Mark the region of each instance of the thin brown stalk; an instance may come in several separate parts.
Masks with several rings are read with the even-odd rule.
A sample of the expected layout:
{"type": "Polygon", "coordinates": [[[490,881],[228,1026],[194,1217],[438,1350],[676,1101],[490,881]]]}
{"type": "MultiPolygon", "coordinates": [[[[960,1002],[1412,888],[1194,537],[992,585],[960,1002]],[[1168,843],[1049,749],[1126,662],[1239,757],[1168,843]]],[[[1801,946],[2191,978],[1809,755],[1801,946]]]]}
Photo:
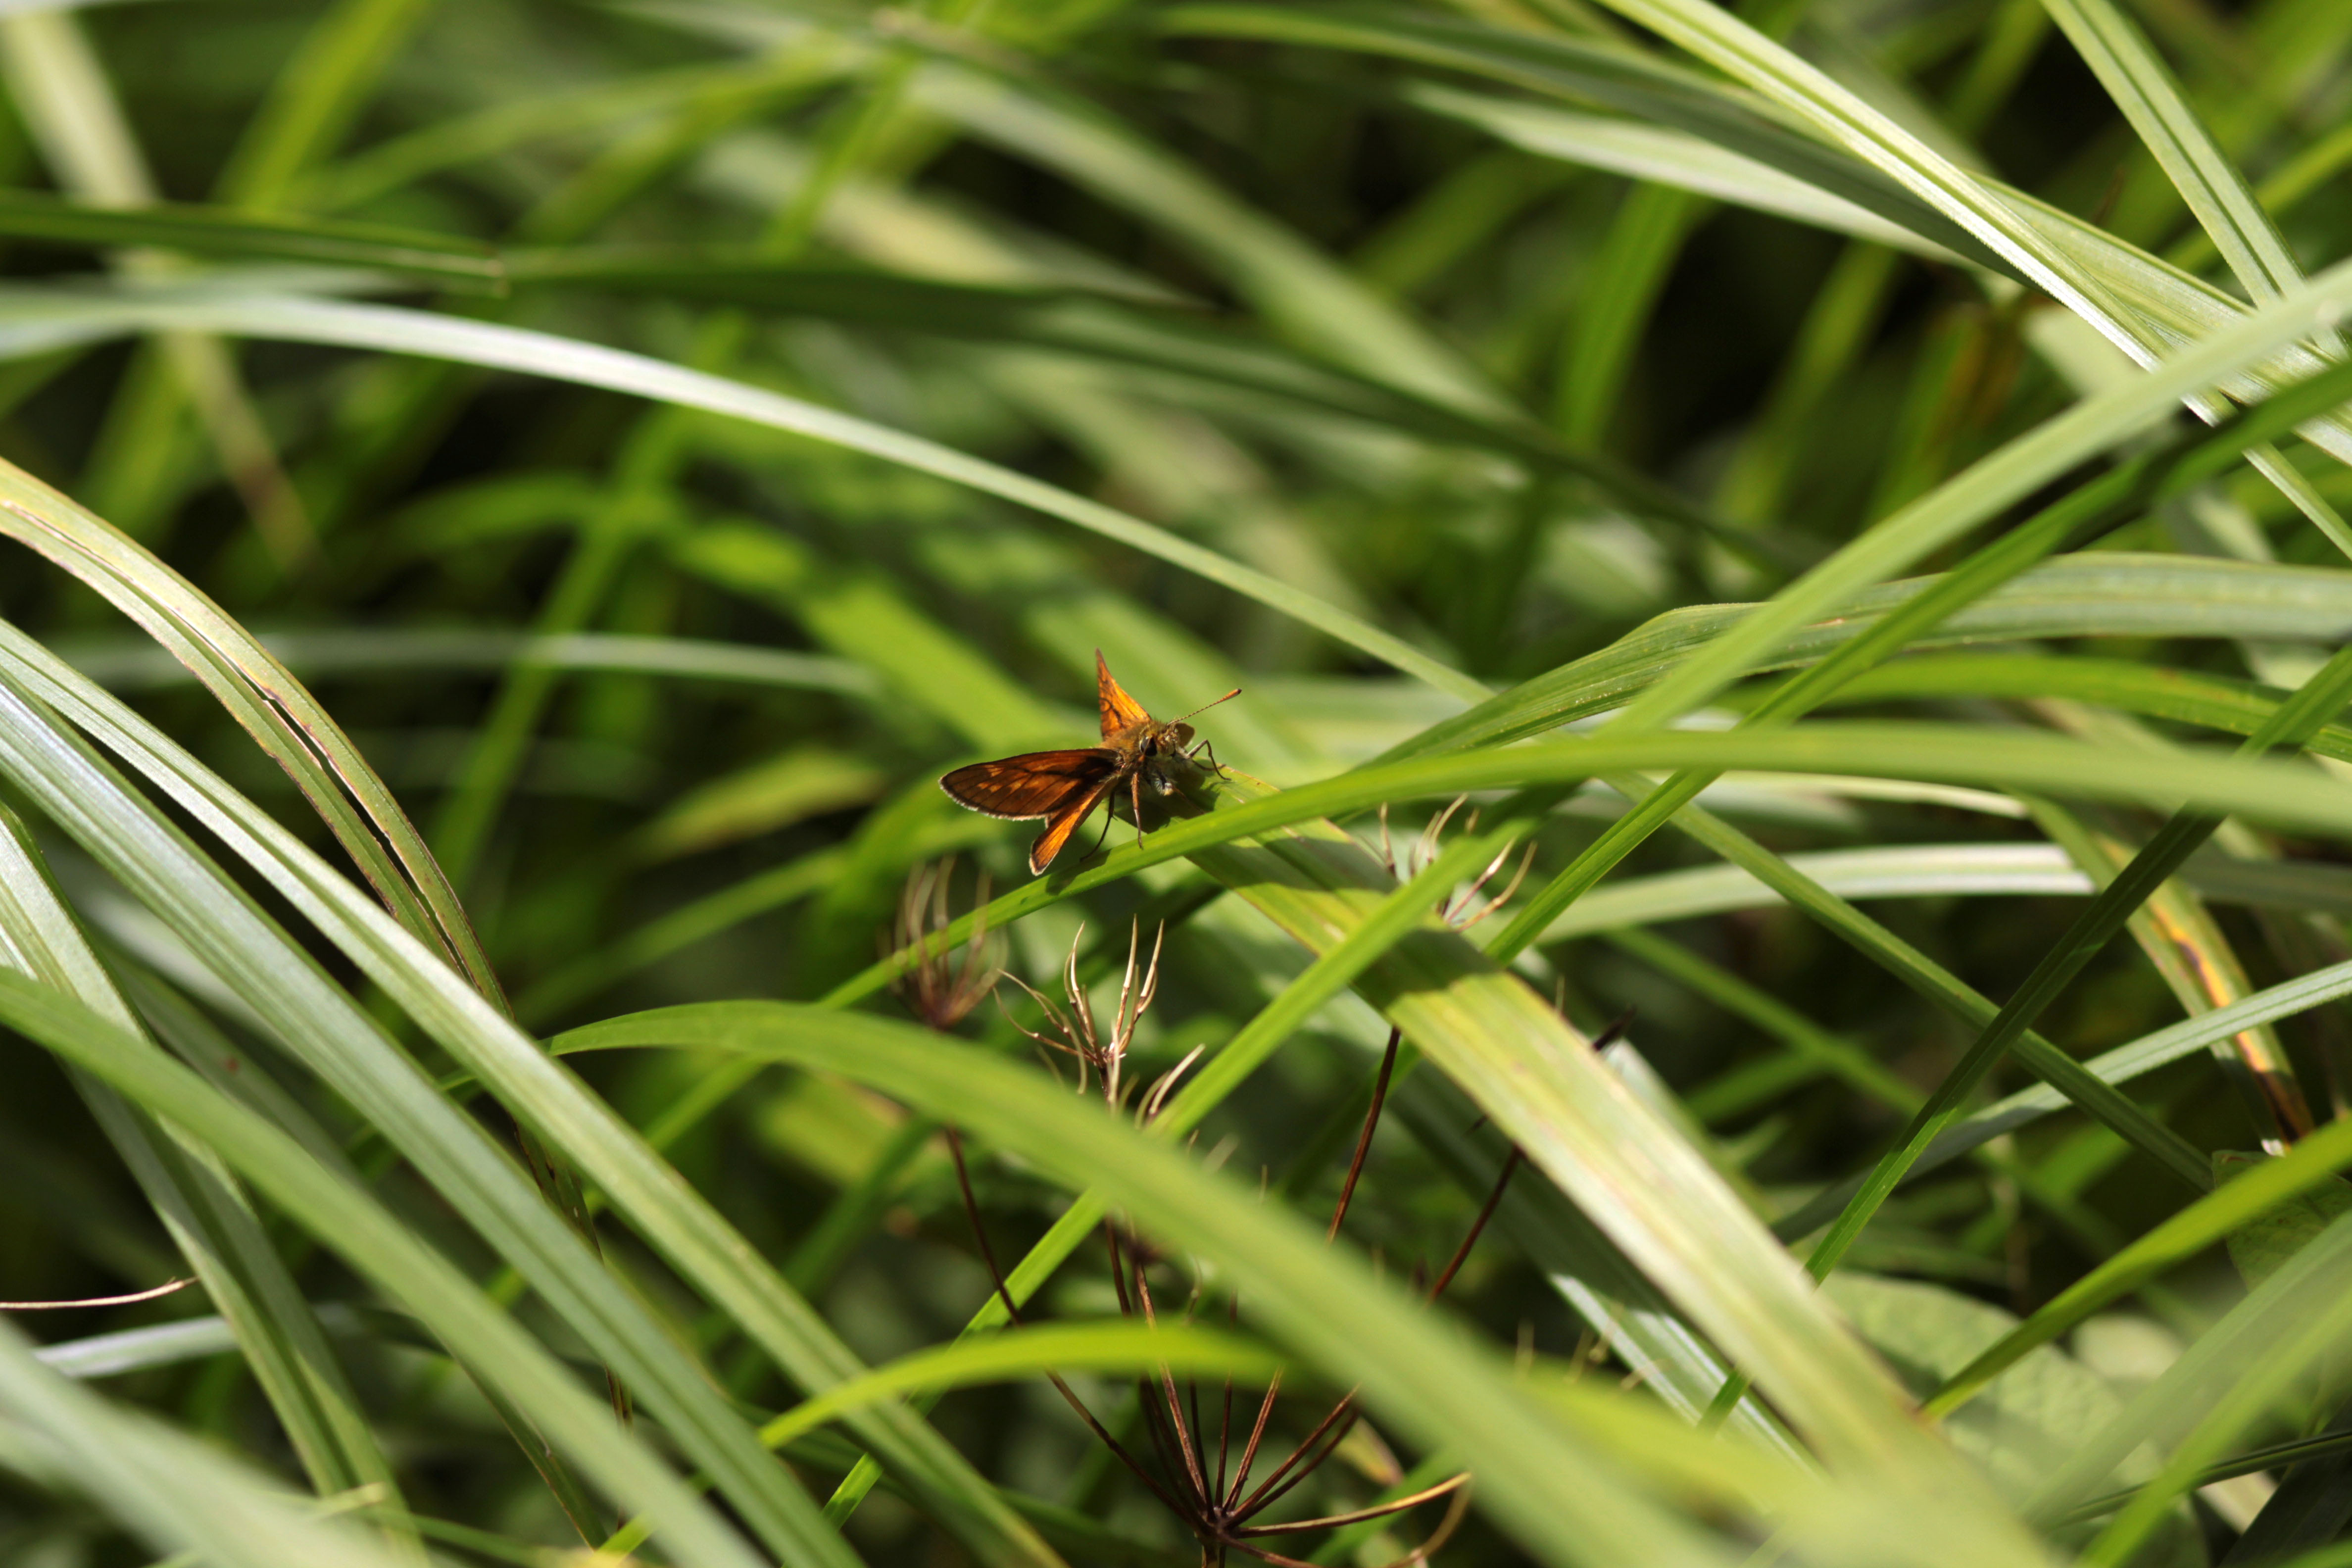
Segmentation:
{"type": "Polygon", "coordinates": [[[1465,1472],[1410,1496],[1348,1513],[1273,1524],[1240,1527],[1234,1533],[1255,1536],[1335,1528],[1395,1514],[1466,1486],[1471,1477],[1465,1472]]]}
{"type": "Polygon", "coordinates": [[[1382,1109],[1400,1046],[1401,1029],[1391,1027],[1377,1076],[1372,1098],[1327,1235],[1327,1241],[1337,1238],[1367,1158],[1382,1109]]]}
{"type": "Polygon", "coordinates": [[[1429,1299],[1433,1301],[1438,1299],[1466,1260],[1481,1234],[1499,1205],[1507,1185],[1523,1157],[1520,1150],[1514,1144],[1507,1156],[1494,1185],[1465,1238],[1429,1291],[1429,1299]]]}

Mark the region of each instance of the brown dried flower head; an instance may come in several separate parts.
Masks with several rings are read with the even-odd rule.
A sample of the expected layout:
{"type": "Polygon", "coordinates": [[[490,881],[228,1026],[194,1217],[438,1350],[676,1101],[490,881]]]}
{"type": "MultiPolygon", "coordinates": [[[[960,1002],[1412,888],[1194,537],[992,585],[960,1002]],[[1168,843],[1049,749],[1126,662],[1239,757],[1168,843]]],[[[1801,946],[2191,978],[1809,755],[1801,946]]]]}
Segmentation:
{"type": "Polygon", "coordinates": [[[886,956],[904,954],[903,967],[891,982],[893,990],[922,1023],[940,1032],[950,1030],[993,992],[1003,974],[1002,938],[985,923],[991,889],[984,871],[977,879],[974,898],[975,921],[970,935],[961,943],[950,943],[945,934],[952,922],[949,897],[956,861],[952,858],[917,867],[908,879],[893,926],[882,935],[886,956]]]}

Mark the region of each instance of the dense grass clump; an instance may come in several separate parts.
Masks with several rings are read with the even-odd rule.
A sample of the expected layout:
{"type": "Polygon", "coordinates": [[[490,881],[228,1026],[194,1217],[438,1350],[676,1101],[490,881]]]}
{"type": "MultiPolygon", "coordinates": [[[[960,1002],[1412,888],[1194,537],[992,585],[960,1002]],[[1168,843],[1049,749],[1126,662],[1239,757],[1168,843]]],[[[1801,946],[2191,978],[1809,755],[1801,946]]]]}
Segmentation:
{"type": "Polygon", "coordinates": [[[0,1563],[320,1568],[644,1562],[688,1568],[1885,1565],[2352,1563],[2352,658],[2351,10],[2343,0],[1206,0],[824,5],[809,0],[187,0],[0,11],[0,527],[17,545],[0,605],[0,1563]]]}

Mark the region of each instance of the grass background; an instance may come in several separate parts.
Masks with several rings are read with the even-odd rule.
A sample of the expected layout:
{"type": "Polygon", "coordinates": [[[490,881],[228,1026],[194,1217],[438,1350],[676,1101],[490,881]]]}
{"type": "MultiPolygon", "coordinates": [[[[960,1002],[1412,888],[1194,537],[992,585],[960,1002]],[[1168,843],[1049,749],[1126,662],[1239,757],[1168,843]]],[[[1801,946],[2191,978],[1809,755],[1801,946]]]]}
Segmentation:
{"type": "MultiPolygon", "coordinates": [[[[199,1283],[138,1304],[27,1308],[0,1327],[0,1540],[12,1564],[554,1563],[605,1541],[663,1563],[1186,1563],[1209,1550],[1091,1438],[1044,1378],[1055,1370],[1136,1443],[1137,1372],[1286,1384],[1270,1440],[1287,1447],[1349,1388],[1370,1416],[1282,1509],[1338,1515],[1468,1470],[1475,1498],[1448,1562],[2345,1562],[2346,1020],[2351,596],[2340,317],[2352,300],[2352,16],[2338,0],[1504,0],[1394,6],[948,0],[933,5],[147,0],[0,14],[0,526],[23,546],[0,581],[1,1294],[34,1305],[199,1283]],[[1222,763],[1180,816],[1027,877],[1027,829],[958,811],[933,784],[962,762],[1090,740],[1095,650],[1155,714],[1193,708],[1222,763]],[[901,896],[926,867],[1012,974],[1059,1001],[1066,960],[1108,1027],[1131,931],[1165,942],[1124,1076],[1184,1085],[1145,1129],[1045,1069],[1018,990],[928,1030],[890,993],[901,896]],[[1150,1242],[1163,1331],[1123,1321],[1096,1221],[1150,1242]],[[1392,1026],[1404,1048],[1338,1244],[1321,1243],[1392,1026]],[[1030,1306],[1005,1333],[944,1128],[960,1129],[986,1243],[1030,1306]],[[1439,1309],[1417,1299],[1474,1226],[1514,1147],[1525,1162],[1439,1309]]],[[[1437,1504],[1270,1548],[1378,1568],[1437,1528],[1437,1504]]]]}

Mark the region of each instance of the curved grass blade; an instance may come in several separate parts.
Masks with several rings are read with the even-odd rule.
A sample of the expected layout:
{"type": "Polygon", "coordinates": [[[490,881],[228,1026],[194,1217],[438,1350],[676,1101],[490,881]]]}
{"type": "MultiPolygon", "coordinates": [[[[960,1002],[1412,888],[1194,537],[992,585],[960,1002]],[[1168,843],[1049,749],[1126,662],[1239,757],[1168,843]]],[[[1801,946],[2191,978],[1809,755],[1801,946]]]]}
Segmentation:
{"type": "Polygon", "coordinates": [[[1949,265],[1962,260],[1952,250],[1871,210],[1761,162],[1685,132],[1636,120],[1595,115],[1423,82],[1412,82],[1402,89],[1406,101],[1431,113],[1482,129],[1498,140],[1536,155],[1606,171],[1851,236],[1949,265]]]}
{"type": "Polygon", "coordinates": [[[1436,441],[1493,451],[1543,470],[1589,478],[1645,514],[1703,531],[1776,574],[1790,565],[1769,542],[1724,526],[1668,488],[1604,453],[1559,442],[1545,426],[1515,412],[1450,402],[1221,327],[1201,311],[1068,287],[987,286],[882,272],[785,268],[740,253],[658,255],[576,249],[519,253],[507,259],[511,284],[520,290],[572,289],[701,300],[953,339],[1043,349],[1104,363],[1168,373],[1216,387],[1238,389],[1436,441]]]}
{"type": "MultiPolygon", "coordinates": [[[[520,1272],[569,1318],[763,1531],[821,1562],[846,1552],[790,1479],[777,1471],[695,1366],[616,1285],[544,1205],[514,1190],[515,1168],[332,985],[139,801],[122,793],[91,757],[68,780],[40,766],[79,752],[58,737],[58,755],[0,757],[41,771],[25,786],[264,1016],[277,1034],[456,1203],[520,1272]]],[[[626,1125],[408,932],[274,822],[146,723],[15,632],[0,626],[0,671],[61,711],[220,837],[499,1098],[520,1123],[596,1183],[624,1216],[803,1387],[823,1388],[863,1369],[825,1322],[626,1125]]],[[[859,1436],[887,1458],[947,1526],[989,1562],[1056,1568],[1058,1559],[934,1431],[895,1406],[862,1413],[859,1436]]]]}
{"type": "Polygon", "coordinates": [[[1632,116],[1670,126],[1767,166],[1832,199],[1853,205],[1972,263],[2024,280],[2011,261],[1931,204],[1872,166],[1816,142],[1799,119],[1759,98],[1622,44],[1527,29],[1507,30],[1436,13],[1372,5],[1182,4],[1158,12],[1154,22],[1168,34],[1244,37],[1371,52],[1478,75],[1553,97],[1601,104],[1632,116]]]}
{"type": "MultiPolygon", "coordinates": [[[[2030,843],[1890,846],[1796,853],[1785,857],[1787,863],[1843,899],[1905,898],[1977,893],[2091,894],[2094,883],[2054,845],[2030,843]]],[[[1538,936],[1535,942],[1547,945],[1572,938],[1746,909],[1771,907],[1786,903],[1772,889],[1738,865],[1697,867],[1615,881],[1583,895],[1538,936]]]]}
{"type": "MultiPolygon", "coordinates": [[[[862,1405],[904,1395],[938,1395],[951,1389],[1069,1371],[1134,1373],[1160,1372],[1264,1379],[1284,1366],[1264,1348],[1227,1333],[1190,1324],[1155,1325],[1121,1321],[1027,1325],[1016,1333],[980,1338],[968,1336],[898,1358],[838,1384],[773,1418],[760,1429],[762,1442],[780,1451],[862,1405]]],[[[634,1520],[604,1543],[600,1550],[619,1556],[634,1551],[650,1531],[634,1520]]]]}
{"type": "MultiPolygon", "coordinates": [[[[1477,863],[1481,842],[1466,835],[1387,898],[1381,905],[1292,981],[1183,1083],[1146,1129],[1146,1136],[1168,1140],[1183,1138],[1273,1055],[1307,1020],[1352,984],[1395,941],[1429,919],[1431,911],[1477,863]]],[[[1101,1223],[1109,1207],[1106,1194],[1089,1185],[1006,1275],[1005,1290],[1015,1303],[1025,1303],[1101,1223]]],[[[845,1520],[881,1477],[881,1468],[870,1460],[861,1461],[827,1504],[828,1517],[845,1520]]],[[[1003,1295],[992,1294],[984,1300],[961,1331],[959,1342],[995,1332],[1011,1321],[1003,1295]]],[[[561,1052],[572,1035],[552,1043],[561,1052]]],[[[844,997],[838,989],[826,1002],[844,997]]]]}
{"type": "MultiPolygon", "coordinates": [[[[157,1550],[188,1552],[220,1568],[395,1568],[405,1561],[357,1531],[312,1517],[292,1498],[206,1445],[145,1415],[121,1409],[43,1365],[13,1325],[0,1323],[0,1418],[39,1445],[7,1443],[6,1461],[38,1482],[85,1495],[157,1550]]],[[[11,973],[5,984],[26,984],[11,973]]]]}
{"type": "MultiPolygon", "coordinates": [[[[562,1038],[567,1048],[669,1046],[743,1052],[850,1077],[934,1114],[949,1115],[1074,1187],[1097,1185],[1150,1232],[1220,1260],[1256,1311],[1305,1358],[1343,1382],[1361,1378],[1368,1400],[1423,1442],[1453,1453],[1479,1478],[1480,1498],[1545,1562],[1718,1560],[1720,1552],[1654,1506],[1625,1464],[1644,1458],[1640,1448],[1610,1455],[1594,1447],[1596,1402],[1561,1412],[1569,1424],[1538,1415],[1522,1393],[1342,1253],[1329,1250],[1298,1220],[1253,1202],[1231,1184],[1010,1068],[907,1026],[819,1007],[740,1002],[688,1006],[609,1020],[562,1038]],[[1562,1489],[1561,1474],[1581,1476],[1587,1484],[1562,1489]]],[[[1996,1561],[2031,1549],[1999,1525],[1997,1510],[1979,1514],[1951,1508],[1945,1514],[1996,1561]]],[[[1654,1444],[1697,1436],[1651,1430],[1654,1444]]]]}
{"type": "MultiPolygon", "coordinates": [[[[1916,647],[2063,637],[2120,637],[2200,638],[2210,636],[2337,643],[2352,626],[2352,572],[2100,551],[2049,559],[1953,616],[1916,647]]],[[[1374,760],[1382,763],[1463,748],[1507,744],[1621,706],[1678,666],[1694,650],[1753,612],[1751,605],[1710,606],[1668,611],[1602,649],[1526,682],[1437,723],[1374,760]]],[[[1882,584],[1793,634],[1778,655],[1760,658],[1746,674],[1794,667],[1828,655],[1864,632],[1890,609],[1930,587],[1933,578],[1882,584]]],[[[1907,658],[1853,676],[1858,690],[1875,680],[1899,682],[1921,662],[1907,658]]]]}
{"type": "Polygon", "coordinates": [[[136,1103],[168,1115],[215,1151],[305,1228],[428,1325],[480,1378],[515,1401],[552,1444],[565,1451],[615,1500],[655,1515],[669,1550],[714,1568],[748,1568],[761,1560],[637,1441],[623,1432],[601,1405],[500,1308],[363,1193],[320,1165],[287,1135],[84,1006],[12,973],[0,973],[0,1018],[63,1058],[98,1075],[136,1103]]]}
{"type": "MultiPolygon", "coordinates": [[[[175,1136],[169,1126],[126,1101],[105,1083],[78,1070],[72,1074],[78,1089],[194,1269],[256,1376],[313,1485],[323,1496],[371,1485],[397,1503],[394,1473],[316,1317],[228,1173],[209,1152],[175,1136]]],[[[37,847],[16,815],[0,808],[0,931],[8,968],[79,1000],[134,1036],[142,1032],[135,1016],[52,886],[37,847]]],[[[413,1540],[402,1554],[415,1559],[413,1540]]]]}
{"type": "Polygon", "coordinates": [[[284,767],[379,897],[404,927],[436,949],[486,995],[503,1003],[503,993],[465,910],[402,807],[343,731],[282,664],[207,596],[121,531],[13,465],[0,460],[0,531],[32,547],[97,591],[150,634],[203,683],[267,753],[284,767]]]}
{"type": "Polygon", "coordinates": [[[1959,1407],[2009,1366],[2038,1346],[2051,1342],[2098,1310],[2189,1258],[2352,1163],[2352,1122],[2338,1121],[2319,1129],[2280,1157],[2259,1162],[2198,1201],[2175,1213],[2068,1287],[1944,1384],[1923,1405],[1924,1414],[1938,1418],[1959,1407]]]}
{"type": "MultiPolygon", "coordinates": [[[[1857,672],[1894,653],[2042,558],[2072,543],[2081,543],[2233,465],[2241,450],[2352,396],[2352,366],[2342,366],[2297,385],[2208,437],[2166,452],[2147,454],[2074,490],[1989,543],[1820,662],[1776,688],[1742,721],[1747,726],[1785,723],[1810,710],[1857,672]]],[[[1713,779],[1696,770],[1677,774],[1608,830],[1533,898],[1493,946],[1507,958],[1526,944],[1713,779]]]]}
{"type": "MultiPolygon", "coordinates": [[[[257,634],[257,642],[289,670],[311,679],[489,670],[526,662],[571,671],[633,674],[789,689],[832,691],[866,700],[879,697],[883,690],[873,671],[853,660],[738,643],[683,637],[602,633],[539,637],[509,631],[426,627],[352,631],[313,630],[257,634]]],[[[55,644],[69,663],[111,690],[143,690],[194,679],[194,672],[150,643],[110,642],[55,644]]]]}
{"type": "Polygon", "coordinates": [[[918,437],[748,384],[646,357],[526,330],[386,307],[291,296],[149,295],[102,300],[26,291],[0,300],[0,354],[172,327],[435,357],[598,386],[744,419],[856,450],[990,493],[1109,538],[1249,597],[1453,695],[1484,698],[1487,689],[1398,638],[1313,596],[1112,508],[918,437]]]}

